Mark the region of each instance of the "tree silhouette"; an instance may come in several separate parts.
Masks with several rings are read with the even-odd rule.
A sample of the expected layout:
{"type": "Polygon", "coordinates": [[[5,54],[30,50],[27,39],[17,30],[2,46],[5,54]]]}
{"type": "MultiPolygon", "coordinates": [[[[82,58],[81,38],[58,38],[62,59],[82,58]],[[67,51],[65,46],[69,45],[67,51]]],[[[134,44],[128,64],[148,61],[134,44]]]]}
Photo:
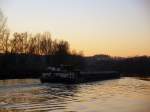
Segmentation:
{"type": "Polygon", "coordinates": [[[10,34],[6,24],[7,20],[6,16],[5,18],[1,10],[0,8],[0,52],[3,53],[5,52],[6,54],[8,52],[9,42],[9,36],[10,34]]]}

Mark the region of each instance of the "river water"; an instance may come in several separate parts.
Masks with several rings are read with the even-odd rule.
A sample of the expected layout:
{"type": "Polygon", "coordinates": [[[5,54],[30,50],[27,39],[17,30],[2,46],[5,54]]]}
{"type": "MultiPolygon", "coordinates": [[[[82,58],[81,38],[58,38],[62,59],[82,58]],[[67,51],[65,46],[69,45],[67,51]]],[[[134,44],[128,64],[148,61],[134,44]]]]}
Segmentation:
{"type": "Polygon", "coordinates": [[[88,83],[74,85],[54,84],[41,84],[39,80],[35,79],[24,79],[6,80],[0,81],[0,112],[150,112],[150,79],[148,78],[133,78],[126,77],[118,79],[88,83]]]}

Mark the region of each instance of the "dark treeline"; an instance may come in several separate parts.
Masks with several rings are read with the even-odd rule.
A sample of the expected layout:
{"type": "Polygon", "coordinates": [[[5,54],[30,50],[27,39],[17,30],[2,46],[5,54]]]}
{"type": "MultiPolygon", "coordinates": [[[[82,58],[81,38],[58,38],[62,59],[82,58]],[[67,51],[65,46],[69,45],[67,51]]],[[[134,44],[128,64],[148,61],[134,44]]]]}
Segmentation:
{"type": "Polygon", "coordinates": [[[130,76],[131,75],[150,75],[150,57],[148,56],[143,56],[127,57],[126,58],[120,57],[113,57],[106,55],[95,55],[97,56],[87,57],[86,58],[86,65],[85,63],[86,67],[85,66],[86,70],[95,71],[103,71],[107,70],[112,71],[110,70],[115,71],[119,71],[120,73],[127,74],[130,76]]]}
{"type": "Polygon", "coordinates": [[[23,54],[11,54],[7,53],[9,54],[1,54],[0,57],[0,78],[30,78],[28,77],[34,78],[39,77],[44,70],[49,66],[57,66],[61,64],[73,65],[74,66],[79,69],[81,69],[83,66],[84,62],[82,56],[78,55],[73,55],[71,54],[65,55],[63,58],[60,54],[59,56],[55,55],[41,55],[23,54]]]}

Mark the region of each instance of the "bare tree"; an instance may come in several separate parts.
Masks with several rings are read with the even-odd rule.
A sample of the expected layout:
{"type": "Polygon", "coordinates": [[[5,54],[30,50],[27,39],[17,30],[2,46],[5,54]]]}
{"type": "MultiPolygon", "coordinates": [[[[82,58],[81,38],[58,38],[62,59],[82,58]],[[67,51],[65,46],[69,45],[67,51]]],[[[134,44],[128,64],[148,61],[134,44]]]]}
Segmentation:
{"type": "MultiPolygon", "coordinates": [[[[11,39],[10,42],[11,49],[10,50],[11,53],[17,53],[17,40],[16,36],[13,36],[15,37],[11,39]]],[[[15,35],[17,34],[13,34],[15,35]]]]}
{"type": "Polygon", "coordinates": [[[0,8],[0,32],[3,32],[6,28],[6,24],[7,18],[5,17],[4,16],[0,8]]]}
{"type": "Polygon", "coordinates": [[[9,36],[10,34],[6,24],[7,20],[6,16],[5,18],[1,10],[0,11],[0,52],[2,53],[6,52],[4,53],[8,52],[8,47],[9,43],[8,45],[9,41],[9,36]]]}
{"type": "Polygon", "coordinates": [[[6,31],[4,36],[2,45],[3,47],[3,51],[4,53],[8,53],[9,51],[9,35],[10,35],[9,31],[6,31]]]}
{"type": "Polygon", "coordinates": [[[57,46],[58,48],[57,49],[58,51],[57,52],[61,54],[68,54],[69,52],[69,43],[66,41],[63,40],[59,41],[59,42],[57,46]]]}
{"type": "Polygon", "coordinates": [[[43,55],[48,55],[52,54],[52,43],[51,36],[49,32],[47,32],[43,33],[40,37],[40,44],[39,42],[40,46],[40,53],[43,55]]]}
{"type": "Polygon", "coordinates": [[[26,32],[24,33],[22,33],[23,43],[23,53],[27,54],[25,53],[27,53],[28,45],[28,33],[26,32]]]}

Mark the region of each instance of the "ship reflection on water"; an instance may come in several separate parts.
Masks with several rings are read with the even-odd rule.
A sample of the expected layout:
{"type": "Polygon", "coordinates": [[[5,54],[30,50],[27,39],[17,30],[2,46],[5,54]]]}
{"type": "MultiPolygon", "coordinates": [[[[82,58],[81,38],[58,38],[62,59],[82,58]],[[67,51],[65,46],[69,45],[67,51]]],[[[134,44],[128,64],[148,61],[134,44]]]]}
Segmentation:
{"type": "Polygon", "coordinates": [[[39,80],[31,79],[14,80],[10,80],[0,81],[0,112],[101,112],[99,111],[106,112],[149,112],[150,108],[150,81],[137,78],[129,78],[124,78],[112,80],[102,81],[96,82],[72,85],[58,84],[41,84],[39,80]]]}

